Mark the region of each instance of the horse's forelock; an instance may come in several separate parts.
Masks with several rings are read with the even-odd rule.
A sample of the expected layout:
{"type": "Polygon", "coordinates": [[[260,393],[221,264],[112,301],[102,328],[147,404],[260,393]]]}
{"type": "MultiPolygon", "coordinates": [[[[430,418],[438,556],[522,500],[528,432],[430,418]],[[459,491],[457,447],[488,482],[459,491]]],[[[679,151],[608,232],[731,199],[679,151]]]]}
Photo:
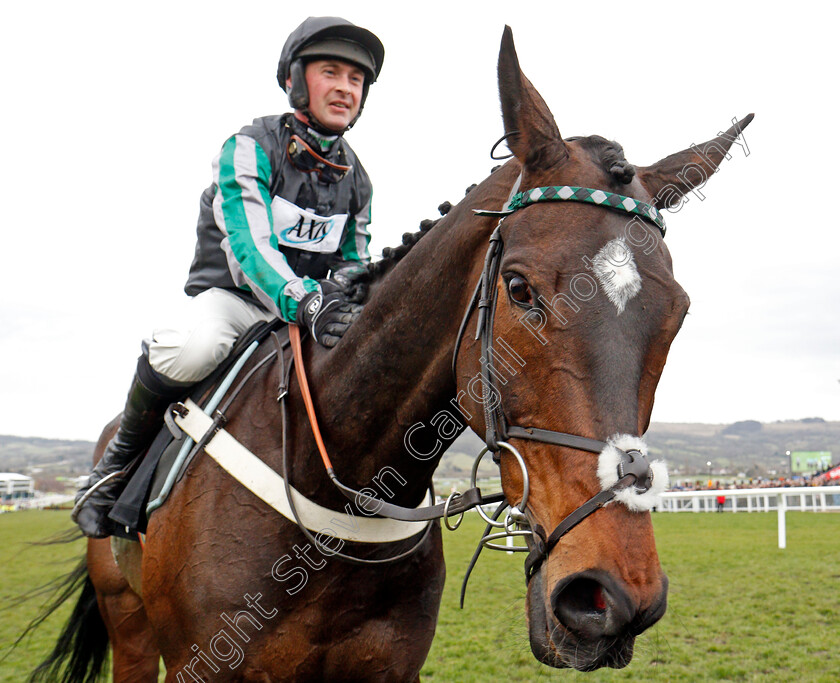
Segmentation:
{"type": "Polygon", "coordinates": [[[626,160],[622,146],[618,142],[609,140],[597,135],[569,138],[566,141],[576,141],[593,155],[594,160],[602,166],[605,171],[620,183],[626,185],[632,182],[636,172],[635,167],[626,160]]]}

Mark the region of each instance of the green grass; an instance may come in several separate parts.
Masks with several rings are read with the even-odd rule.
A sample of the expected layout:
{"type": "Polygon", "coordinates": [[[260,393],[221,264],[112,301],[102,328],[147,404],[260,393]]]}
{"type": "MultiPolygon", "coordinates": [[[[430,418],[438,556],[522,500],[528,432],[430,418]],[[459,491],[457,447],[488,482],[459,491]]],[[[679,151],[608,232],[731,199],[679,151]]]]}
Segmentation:
{"type": "Polygon", "coordinates": [[[661,562],[670,579],[669,606],[664,619],[638,639],[633,662],[623,670],[604,669],[586,674],[564,670],[553,670],[536,663],[530,652],[524,615],[523,556],[485,551],[471,580],[465,611],[458,610],[459,585],[480,525],[475,518],[466,521],[458,533],[444,535],[448,576],[437,635],[423,672],[423,682],[536,681],[559,678],[565,681],[795,681],[838,682],[840,673],[840,514],[787,513],[787,549],[778,549],[775,513],[725,514],[659,513],[653,517],[661,562]]]}
{"type": "Polygon", "coordinates": [[[5,683],[21,683],[34,668],[51,650],[65,621],[72,610],[73,604],[66,603],[55,616],[25,638],[17,649],[8,652],[8,647],[19,637],[30,621],[39,615],[45,598],[30,600],[14,606],[14,600],[24,593],[47,583],[59,576],[68,573],[79,561],[84,553],[84,542],[79,540],[71,544],[40,546],[30,544],[71,527],[68,510],[50,511],[33,511],[0,514],[0,629],[0,658],[7,656],[0,663],[0,682],[5,683]]]}
{"type": "MultiPolygon", "coordinates": [[[[634,661],[624,670],[602,670],[588,674],[552,669],[537,664],[530,653],[524,616],[523,556],[485,551],[472,578],[465,611],[457,609],[460,582],[481,526],[473,513],[457,533],[444,532],[448,575],[437,635],[422,675],[424,683],[517,682],[557,679],[568,681],[758,681],[837,682],[840,675],[840,515],[790,512],[788,516],[788,548],[777,549],[776,514],[656,514],[654,518],[661,561],[671,581],[668,612],[661,622],[638,639],[634,661]]],[[[0,515],[0,656],[39,609],[38,601],[9,608],[8,600],[69,570],[82,554],[82,546],[24,547],[27,543],[68,527],[67,512],[32,512],[0,515]]],[[[67,604],[59,618],[51,620],[0,663],[0,682],[18,683],[48,653],[71,606],[67,604]]]]}

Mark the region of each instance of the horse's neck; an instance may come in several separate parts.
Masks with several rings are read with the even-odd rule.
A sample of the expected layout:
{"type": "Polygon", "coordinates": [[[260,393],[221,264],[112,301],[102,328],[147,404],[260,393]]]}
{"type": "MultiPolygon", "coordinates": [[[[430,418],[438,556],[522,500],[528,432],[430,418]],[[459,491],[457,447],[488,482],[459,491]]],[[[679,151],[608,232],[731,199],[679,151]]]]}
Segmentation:
{"type": "MultiPolygon", "coordinates": [[[[340,346],[326,355],[316,369],[323,394],[324,410],[348,418],[334,421],[341,444],[341,458],[362,486],[384,467],[391,467],[412,484],[412,491],[405,491],[409,499],[420,496],[445,448],[431,419],[445,410],[464,425],[464,419],[450,401],[456,394],[451,365],[457,331],[481,269],[488,242],[496,221],[473,217],[472,208],[499,209],[515,179],[517,167],[510,164],[489,177],[441,220],[376,286],[362,316],[348,332],[340,346]],[[413,426],[410,440],[412,449],[406,447],[406,435],[413,426]]],[[[335,462],[340,477],[342,466],[335,462]]]]}

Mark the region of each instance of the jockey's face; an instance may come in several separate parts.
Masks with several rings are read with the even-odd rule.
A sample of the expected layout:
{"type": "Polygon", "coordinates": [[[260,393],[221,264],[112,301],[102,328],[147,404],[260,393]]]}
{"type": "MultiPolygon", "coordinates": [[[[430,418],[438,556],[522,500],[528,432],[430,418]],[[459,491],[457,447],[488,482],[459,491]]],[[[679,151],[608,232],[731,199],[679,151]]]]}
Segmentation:
{"type": "Polygon", "coordinates": [[[309,95],[309,111],[323,126],[338,133],[344,132],[359,112],[363,89],[365,74],[360,68],[350,63],[334,59],[313,60],[306,65],[305,74],[309,95]]]}

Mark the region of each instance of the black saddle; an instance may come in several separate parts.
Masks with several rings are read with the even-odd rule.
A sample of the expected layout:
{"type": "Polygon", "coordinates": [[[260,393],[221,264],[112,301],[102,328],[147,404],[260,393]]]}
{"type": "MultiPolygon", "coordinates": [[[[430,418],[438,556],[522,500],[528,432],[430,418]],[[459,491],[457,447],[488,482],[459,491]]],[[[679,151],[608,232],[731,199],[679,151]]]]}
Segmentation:
{"type": "MultiPolygon", "coordinates": [[[[167,426],[163,425],[145,454],[137,458],[130,467],[128,483],[109,514],[109,518],[118,524],[115,535],[137,541],[137,534],[146,532],[148,521],[146,510],[148,503],[159,495],[169,472],[174,464],[186,435],[176,438],[167,426]]],[[[286,322],[277,320],[255,324],[238,339],[230,355],[211,375],[190,389],[181,399],[190,398],[199,405],[214,393],[243,352],[255,342],[262,343],[272,332],[286,327],[286,322]]]]}

